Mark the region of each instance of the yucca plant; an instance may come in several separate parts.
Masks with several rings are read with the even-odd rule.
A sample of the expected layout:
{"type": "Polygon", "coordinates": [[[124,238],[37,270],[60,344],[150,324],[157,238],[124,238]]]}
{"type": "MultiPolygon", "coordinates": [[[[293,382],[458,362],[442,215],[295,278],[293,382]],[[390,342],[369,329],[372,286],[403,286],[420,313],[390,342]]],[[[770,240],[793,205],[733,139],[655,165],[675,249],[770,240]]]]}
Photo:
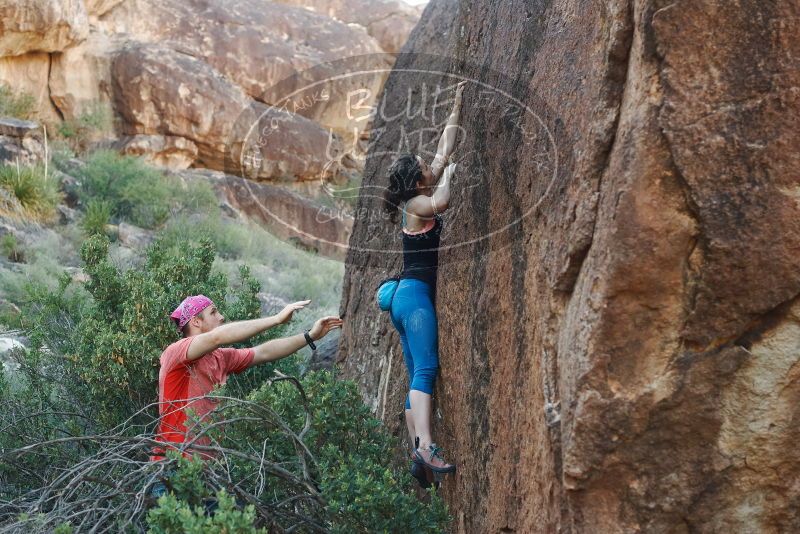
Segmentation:
{"type": "Polygon", "coordinates": [[[110,221],[112,212],[112,207],[110,202],[96,199],[92,199],[88,201],[80,226],[84,233],[88,236],[106,233],[106,228],[110,221]]]}
{"type": "Polygon", "coordinates": [[[3,210],[9,215],[18,218],[25,218],[41,222],[46,222],[52,220],[56,213],[56,208],[61,199],[61,193],[56,179],[47,175],[43,167],[39,165],[33,166],[21,166],[17,164],[0,166],[0,187],[9,195],[3,195],[3,210]]]}

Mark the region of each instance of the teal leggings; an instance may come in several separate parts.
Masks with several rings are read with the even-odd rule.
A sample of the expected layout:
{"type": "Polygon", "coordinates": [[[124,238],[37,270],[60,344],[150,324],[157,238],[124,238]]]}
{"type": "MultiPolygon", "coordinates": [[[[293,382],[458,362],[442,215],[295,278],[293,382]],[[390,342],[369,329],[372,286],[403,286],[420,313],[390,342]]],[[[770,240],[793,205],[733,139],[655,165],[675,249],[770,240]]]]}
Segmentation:
{"type": "MultiPolygon", "coordinates": [[[[438,351],[438,324],[433,301],[433,290],[428,283],[415,279],[401,279],[393,298],[391,308],[391,319],[400,336],[403,354],[409,377],[410,389],[432,394],[439,366],[438,351]]],[[[405,408],[410,410],[410,399],[407,395],[405,408]]]]}

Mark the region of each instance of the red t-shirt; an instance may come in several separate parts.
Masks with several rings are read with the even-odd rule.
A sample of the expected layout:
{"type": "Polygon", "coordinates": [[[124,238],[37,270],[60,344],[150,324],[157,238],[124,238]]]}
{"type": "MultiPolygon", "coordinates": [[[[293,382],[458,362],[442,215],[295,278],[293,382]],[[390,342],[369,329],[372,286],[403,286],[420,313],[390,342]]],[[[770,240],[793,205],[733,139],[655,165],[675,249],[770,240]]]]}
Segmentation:
{"type": "MultiPolygon", "coordinates": [[[[194,337],[184,338],[168,346],[160,357],[159,388],[159,406],[160,420],[157,440],[162,442],[183,443],[195,425],[194,419],[187,423],[186,409],[191,409],[195,417],[204,420],[209,413],[214,410],[218,401],[205,396],[217,386],[224,385],[229,374],[242,372],[250,366],[254,357],[254,349],[219,348],[193,361],[187,360],[188,349],[194,337]]],[[[163,459],[163,448],[156,448],[152,460],[163,459]]],[[[204,436],[194,442],[199,445],[207,445],[210,441],[204,436]]],[[[209,455],[200,454],[201,458],[209,455]]]]}

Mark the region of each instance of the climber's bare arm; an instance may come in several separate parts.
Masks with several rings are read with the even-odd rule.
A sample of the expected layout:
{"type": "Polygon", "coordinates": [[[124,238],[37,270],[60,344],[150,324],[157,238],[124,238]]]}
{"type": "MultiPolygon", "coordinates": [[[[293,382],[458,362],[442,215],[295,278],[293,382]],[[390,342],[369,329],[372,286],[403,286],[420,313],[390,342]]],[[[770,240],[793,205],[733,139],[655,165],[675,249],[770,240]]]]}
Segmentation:
{"type": "Polygon", "coordinates": [[[441,178],[435,187],[433,194],[429,197],[425,195],[419,195],[408,201],[408,207],[407,211],[412,213],[418,217],[425,219],[441,213],[448,209],[450,200],[450,184],[456,168],[456,164],[449,164],[444,170],[441,178]]]}
{"type": "Polygon", "coordinates": [[[456,87],[456,92],[454,105],[438,144],[437,153],[430,167],[431,171],[435,178],[439,179],[444,169],[447,165],[452,154],[459,129],[460,114],[463,90],[467,81],[461,81],[456,87]]]}

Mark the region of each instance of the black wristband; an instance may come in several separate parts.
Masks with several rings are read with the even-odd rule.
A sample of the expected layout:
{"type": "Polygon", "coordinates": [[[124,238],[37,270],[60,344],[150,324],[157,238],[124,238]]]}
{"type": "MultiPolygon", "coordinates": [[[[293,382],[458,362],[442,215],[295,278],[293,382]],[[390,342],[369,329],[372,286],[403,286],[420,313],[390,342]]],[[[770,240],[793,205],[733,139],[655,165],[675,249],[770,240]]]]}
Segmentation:
{"type": "Polygon", "coordinates": [[[309,330],[305,330],[304,335],[305,339],[308,345],[312,350],[316,350],[317,348],[309,334],[309,330]]]}

